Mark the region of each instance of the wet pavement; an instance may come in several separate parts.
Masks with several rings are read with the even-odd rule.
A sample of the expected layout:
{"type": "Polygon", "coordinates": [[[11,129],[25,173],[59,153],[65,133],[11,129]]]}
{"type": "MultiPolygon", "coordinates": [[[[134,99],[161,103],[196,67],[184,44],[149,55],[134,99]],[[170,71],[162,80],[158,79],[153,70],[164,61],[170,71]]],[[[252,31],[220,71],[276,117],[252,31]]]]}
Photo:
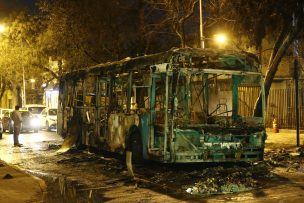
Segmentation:
{"type": "Polygon", "coordinates": [[[46,188],[45,182],[43,180],[23,172],[17,168],[7,164],[0,160],[0,202],[11,203],[37,202],[39,202],[43,199],[43,195],[46,188]]]}
{"type": "Polygon", "coordinates": [[[44,198],[44,202],[150,202],[221,202],[225,201],[238,202],[303,202],[304,176],[303,159],[300,148],[295,148],[293,144],[294,136],[293,132],[274,134],[270,133],[265,152],[266,160],[258,163],[241,165],[229,164],[216,165],[212,164],[168,165],[149,162],[135,166],[136,182],[130,178],[124,163],[124,157],[103,153],[92,153],[86,150],[82,151],[73,149],[66,153],[56,154],[63,140],[56,133],[42,131],[38,133],[29,133],[20,135],[20,142],[25,145],[19,149],[12,146],[12,135],[4,134],[0,144],[0,159],[25,170],[31,174],[42,178],[46,181],[48,188],[44,198]],[[244,191],[240,193],[233,193],[236,191],[244,191]],[[224,195],[218,193],[229,193],[224,195]]]}

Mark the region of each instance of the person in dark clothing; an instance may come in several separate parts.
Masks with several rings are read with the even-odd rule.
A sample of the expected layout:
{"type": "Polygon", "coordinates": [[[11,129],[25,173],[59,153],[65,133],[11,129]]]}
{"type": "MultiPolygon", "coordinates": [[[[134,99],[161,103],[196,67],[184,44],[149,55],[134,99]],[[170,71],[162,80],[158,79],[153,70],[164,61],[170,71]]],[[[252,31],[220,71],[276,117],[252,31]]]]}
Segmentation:
{"type": "Polygon", "coordinates": [[[22,118],[20,113],[19,110],[20,107],[17,105],[16,104],[15,109],[12,113],[11,118],[13,122],[14,130],[14,146],[19,147],[23,146],[19,142],[19,135],[21,130],[22,118]]]}

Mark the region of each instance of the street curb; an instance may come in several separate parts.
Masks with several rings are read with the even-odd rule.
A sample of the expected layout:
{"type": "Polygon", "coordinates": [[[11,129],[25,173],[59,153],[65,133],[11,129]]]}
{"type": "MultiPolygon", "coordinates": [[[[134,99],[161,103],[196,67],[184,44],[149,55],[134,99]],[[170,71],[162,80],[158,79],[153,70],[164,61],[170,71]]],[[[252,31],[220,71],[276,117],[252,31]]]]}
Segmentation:
{"type": "Polygon", "coordinates": [[[43,201],[43,197],[45,192],[46,192],[47,186],[44,180],[28,173],[27,171],[20,168],[11,164],[9,164],[3,160],[1,158],[0,161],[1,162],[10,167],[16,170],[17,171],[21,172],[26,175],[36,180],[38,183],[42,193],[42,197],[41,201],[43,201]]]}

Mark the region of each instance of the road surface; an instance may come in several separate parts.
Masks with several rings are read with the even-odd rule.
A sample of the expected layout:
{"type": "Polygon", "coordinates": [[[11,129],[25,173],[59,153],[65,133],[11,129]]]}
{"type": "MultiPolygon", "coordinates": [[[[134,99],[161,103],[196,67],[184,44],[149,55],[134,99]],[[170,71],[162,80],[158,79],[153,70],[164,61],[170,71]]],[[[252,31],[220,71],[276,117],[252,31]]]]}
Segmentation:
{"type": "Polygon", "coordinates": [[[114,156],[111,154],[94,154],[87,151],[72,150],[64,154],[55,154],[63,141],[55,132],[41,131],[37,133],[28,133],[20,135],[20,141],[24,146],[20,148],[13,146],[13,140],[12,135],[5,133],[0,141],[0,159],[1,159],[45,180],[48,186],[48,192],[45,196],[45,202],[156,202],[222,202],[226,201],[235,202],[304,202],[304,171],[303,158],[299,157],[295,160],[286,159],[275,164],[274,160],[280,161],[285,152],[293,147],[294,134],[290,133],[269,134],[269,138],[267,142],[266,159],[271,159],[275,166],[271,168],[271,173],[275,175],[275,178],[269,179],[265,179],[265,183],[262,188],[240,193],[234,194],[203,196],[201,195],[190,195],[186,191],[193,182],[205,170],[204,166],[195,165],[187,169],[183,166],[170,166],[151,163],[147,165],[135,166],[135,172],[142,181],[136,182],[130,179],[126,168],[124,162],[123,158],[114,156]],[[283,144],[280,140],[284,140],[283,144]]]}

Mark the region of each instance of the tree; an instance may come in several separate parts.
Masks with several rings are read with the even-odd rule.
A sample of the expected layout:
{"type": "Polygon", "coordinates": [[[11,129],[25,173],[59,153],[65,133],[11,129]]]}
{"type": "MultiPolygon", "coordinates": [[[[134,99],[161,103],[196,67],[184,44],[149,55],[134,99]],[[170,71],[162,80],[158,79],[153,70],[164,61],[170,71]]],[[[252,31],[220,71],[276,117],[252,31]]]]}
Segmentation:
{"type": "MultiPolygon", "coordinates": [[[[237,39],[241,39],[241,36],[248,36],[247,46],[255,46],[258,52],[262,53],[262,39],[274,39],[273,47],[271,56],[269,57],[265,80],[265,95],[267,99],[272,82],[282,59],[287,53],[296,38],[303,30],[303,2],[299,0],[292,0],[288,1],[280,0],[258,0],[254,1],[244,0],[237,0],[231,1],[227,0],[221,1],[209,0],[207,5],[209,6],[210,15],[214,19],[216,19],[216,24],[225,24],[226,28],[230,28],[231,32],[235,35],[237,39]],[[213,5],[217,5],[216,10],[213,5]],[[297,19],[294,24],[293,19],[297,19]]],[[[262,113],[261,103],[262,104],[261,93],[256,103],[254,115],[259,117],[262,113]]]]}
{"type": "Polygon", "coordinates": [[[25,12],[20,12],[16,13],[13,13],[6,18],[4,20],[7,30],[6,32],[1,34],[0,53],[0,64],[2,83],[0,94],[0,100],[7,88],[13,91],[20,90],[23,84],[23,71],[25,75],[26,80],[35,75],[37,83],[43,83],[42,79],[46,72],[54,72],[50,69],[46,68],[48,65],[48,57],[41,54],[41,49],[38,45],[37,39],[39,35],[45,27],[43,21],[39,17],[29,15],[25,12]]]}
{"type": "Polygon", "coordinates": [[[164,19],[165,24],[169,24],[178,37],[180,42],[180,47],[184,47],[186,46],[185,35],[185,22],[194,14],[194,10],[195,6],[198,1],[199,0],[150,0],[150,4],[154,5],[154,7],[164,11],[166,13],[166,17],[164,19]]]}
{"type": "Polygon", "coordinates": [[[138,18],[139,12],[135,9],[140,9],[141,5],[135,1],[127,0],[129,1],[122,0],[106,1],[104,0],[98,1],[91,0],[85,1],[59,0],[57,1],[41,1],[40,5],[40,9],[47,18],[47,27],[46,31],[40,38],[41,43],[44,43],[44,49],[45,53],[56,58],[64,59],[66,71],[70,71],[77,68],[84,67],[107,61],[117,60],[129,56],[133,56],[139,54],[142,49],[138,44],[140,37],[138,30],[138,18]]]}
{"type": "Polygon", "coordinates": [[[65,71],[70,71],[81,67],[85,67],[108,61],[118,60],[126,57],[142,55],[167,50],[174,46],[181,46],[184,47],[186,43],[185,38],[184,28],[186,20],[190,18],[194,10],[194,5],[198,0],[161,1],[157,0],[153,1],[141,0],[120,0],[108,1],[104,0],[96,1],[92,0],[84,1],[60,0],[54,1],[40,0],[40,9],[47,20],[47,27],[46,31],[40,38],[41,46],[46,54],[64,61],[64,67],[65,71]],[[181,44],[178,45],[178,38],[181,44]]]}

